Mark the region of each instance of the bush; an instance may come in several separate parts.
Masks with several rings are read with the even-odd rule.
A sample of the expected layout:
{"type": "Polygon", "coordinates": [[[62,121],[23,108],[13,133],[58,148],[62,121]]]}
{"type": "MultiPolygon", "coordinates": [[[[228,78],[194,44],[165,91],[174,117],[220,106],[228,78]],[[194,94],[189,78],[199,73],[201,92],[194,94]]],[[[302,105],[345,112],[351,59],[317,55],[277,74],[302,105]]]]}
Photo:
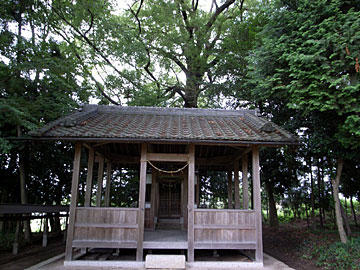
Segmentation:
{"type": "Polygon", "coordinates": [[[316,252],[318,256],[317,263],[320,266],[324,267],[328,269],[360,270],[360,237],[356,238],[353,238],[347,242],[349,243],[344,244],[340,242],[337,242],[329,246],[319,247],[316,252]]]}

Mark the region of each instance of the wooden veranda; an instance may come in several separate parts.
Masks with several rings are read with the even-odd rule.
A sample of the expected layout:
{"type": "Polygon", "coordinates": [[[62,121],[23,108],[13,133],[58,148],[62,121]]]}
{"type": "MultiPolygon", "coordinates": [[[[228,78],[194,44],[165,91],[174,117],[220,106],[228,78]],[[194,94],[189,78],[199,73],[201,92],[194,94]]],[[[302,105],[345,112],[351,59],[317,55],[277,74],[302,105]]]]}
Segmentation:
{"type": "Polygon", "coordinates": [[[72,180],[70,212],[65,261],[73,261],[73,250],[80,247],[83,253],[90,248],[136,249],[136,261],[144,261],[144,249],[175,249],[186,250],[188,262],[195,262],[194,251],[202,249],[231,249],[255,251],[254,262],[262,263],[263,258],[259,150],[261,146],[279,146],[296,142],[291,134],[264,119],[260,119],[251,111],[202,110],[198,109],[122,108],[107,106],[92,106],[51,124],[32,136],[52,140],[59,139],[75,142],[75,151],[72,180]],[[138,201],[131,207],[113,207],[111,192],[112,170],[117,168],[137,169],[139,174],[138,201]],[[228,200],[221,208],[204,208],[200,201],[201,194],[200,175],[212,170],[226,171],[228,200]],[[86,152],[88,159],[84,199],[84,204],[79,204],[79,188],[81,164],[81,155],[86,152]],[[248,158],[251,154],[251,163],[252,197],[249,201],[248,158]],[[174,222],[175,228],[162,229],[160,225],[162,220],[168,223],[174,222]],[[93,180],[95,163],[98,172],[95,190],[93,180]],[[106,185],[103,193],[104,167],[106,166],[106,185]],[[163,177],[167,172],[171,172],[171,177],[163,177]],[[151,186],[147,196],[147,185],[151,186]]]}

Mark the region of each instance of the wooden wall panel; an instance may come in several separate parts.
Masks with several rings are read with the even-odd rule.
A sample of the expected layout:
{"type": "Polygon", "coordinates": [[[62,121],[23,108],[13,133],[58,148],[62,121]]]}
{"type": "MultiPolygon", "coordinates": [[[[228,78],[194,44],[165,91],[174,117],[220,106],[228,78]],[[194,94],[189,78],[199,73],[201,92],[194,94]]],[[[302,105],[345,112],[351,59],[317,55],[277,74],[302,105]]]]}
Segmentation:
{"type": "Polygon", "coordinates": [[[255,223],[255,211],[249,210],[231,210],[223,209],[219,210],[215,209],[196,209],[194,212],[194,220],[195,236],[194,234],[195,247],[202,248],[206,247],[205,243],[210,245],[214,248],[219,247],[226,248],[226,244],[234,244],[229,246],[229,248],[240,248],[242,244],[247,247],[255,247],[256,240],[255,235],[256,228],[255,223]]]}
{"type": "Polygon", "coordinates": [[[78,207],[76,211],[75,230],[73,247],[101,247],[106,246],[106,242],[109,246],[129,247],[136,246],[138,226],[137,223],[138,208],[98,208],[78,207]]]}

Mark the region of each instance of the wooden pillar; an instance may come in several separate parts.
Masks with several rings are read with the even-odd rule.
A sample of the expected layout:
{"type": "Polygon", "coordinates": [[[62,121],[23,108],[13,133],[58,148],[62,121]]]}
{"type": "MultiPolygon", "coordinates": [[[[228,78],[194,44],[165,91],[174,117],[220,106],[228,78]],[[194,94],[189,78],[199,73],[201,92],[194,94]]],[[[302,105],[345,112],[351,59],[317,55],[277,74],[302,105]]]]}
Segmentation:
{"type": "Polygon", "coordinates": [[[227,173],[228,184],[227,189],[228,187],[228,209],[233,209],[233,204],[232,187],[232,171],[230,168],[227,173]]]}
{"type": "MultiPolygon", "coordinates": [[[[16,224],[16,228],[14,238],[13,249],[12,253],[13,255],[17,255],[19,252],[19,245],[21,225],[21,221],[19,220],[17,220],[16,224]]],[[[20,216],[17,217],[20,218],[20,216]]]]}
{"type": "Polygon", "coordinates": [[[188,229],[188,209],[187,204],[188,198],[188,174],[189,176],[188,169],[185,173],[182,188],[183,199],[182,197],[183,216],[184,221],[183,224],[183,229],[186,230],[188,229]]]}
{"type": "Polygon", "coordinates": [[[188,258],[187,258],[189,262],[193,262],[194,260],[194,188],[195,166],[195,145],[191,144],[189,148],[189,155],[188,176],[188,258]]]}
{"type": "Polygon", "coordinates": [[[234,164],[234,187],[235,205],[235,209],[240,209],[240,200],[239,183],[239,160],[236,160],[234,164]]]}
{"type": "Polygon", "coordinates": [[[196,192],[196,197],[195,199],[197,207],[198,209],[200,206],[200,188],[201,190],[200,182],[201,176],[199,172],[197,179],[196,192]]]}
{"type": "Polygon", "coordinates": [[[43,230],[43,236],[42,247],[46,247],[48,242],[48,217],[45,217],[43,227],[44,225],[43,230]]]}
{"type": "Polygon", "coordinates": [[[94,157],[95,156],[93,148],[89,150],[88,163],[87,174],[86,185],[85,200],[85,204],[84,202],[85,207],[90,207],[91,205],[92,186],[93,176],[94,157]]]}
{"type": "Polygon", "coordinates": [[[145,208],[145,202],[146,184],[146,180],[147,158],[147,144],[143,143],[141,147],[140,173],[139,194],[139,202],[138,209],[139,207],[138,216],[138,232],[137,245],[136,260],[138,261],[142,261],[143,259],[143,250],[144,230],[145,208]]]}
{"type": "Polygon", "coordinates": [[[80,167],[81,151],[81,147],[82,147],[81,143],[76,143],[75,146],[75,151],[73,167],[72,181],[71,192],[71,198],[69,219],[69,223],[67,233],[67,238],[65,256],[65,260],[68,261],[72,260],[72,243],[74,235],[75,215],[75,213],[78,201],[78,193],[79,179],[80,167]]]}
{"type": "Polygon", "coordinates": [[[260,177],[259,168],[260,170],[259,163],[259,146],[253,146],[252,151],[252,171],[254,204],[255,215],[256,235],[256,247],[255,258],[257,262],[263,262],[263,257],[262,234],[262,225],[261,202],[260,177]]]}
{"type": "Polygon", "coordinates": [[[96,207],[101,207],[102,191],[103,182],[104,166],[104,158],[100,157],[99,160],[98,175],[97,184],[98,182],[98,187],[96,201],[96,207]]]}
{"type": "Polygon", "coordinates": [[[243,209],[247,209],[249,208],[248,185],[249,187],[248,180],[248,156],[246,153],[242,158],[242,179],[243,197],[243,209]]]}
{"type": "Polygon", "coordinates": [[[111,168],[112,166],[110,161],[107,161],[107,178],[106,182],[105,197],[105,207],[109,207],[110,205],[110,198],[111,184],[112,168],[111,168]]]}
{"type": "Polygon", "coordinates": [[[152,224],[151,225],[152,229],[155,229],[155,216],[157,212],[156,209],[156,189],[156,185],[157,173],[154,169],[152,173],[151,191],[151,202],[150,215],[152,220],[152,224]]]}

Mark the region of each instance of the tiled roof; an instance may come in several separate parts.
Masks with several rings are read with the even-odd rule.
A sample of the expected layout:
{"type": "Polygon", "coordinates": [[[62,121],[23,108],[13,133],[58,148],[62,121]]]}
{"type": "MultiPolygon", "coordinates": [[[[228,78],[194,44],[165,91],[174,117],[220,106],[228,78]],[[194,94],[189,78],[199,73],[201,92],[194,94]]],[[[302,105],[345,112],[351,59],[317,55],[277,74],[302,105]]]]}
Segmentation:
{"type": "Polygon", "coordinates": [[[154,141],[158,140],[173,141],[190,141],[197,142],[201,141],[238,142],[262,142],[288,144],[295,143],[296,139],[293,135],[276,125],[263,118],[256,116],[255,111],[245,110],[196,109],[168,108],[140,107],[128,107],[93,105],[85,105],[81,110],[46,125],[42,128],[32,132],[28,135],[35,137],[78,140],[85,139],[117,139],[121,140],[154,141]]]}

